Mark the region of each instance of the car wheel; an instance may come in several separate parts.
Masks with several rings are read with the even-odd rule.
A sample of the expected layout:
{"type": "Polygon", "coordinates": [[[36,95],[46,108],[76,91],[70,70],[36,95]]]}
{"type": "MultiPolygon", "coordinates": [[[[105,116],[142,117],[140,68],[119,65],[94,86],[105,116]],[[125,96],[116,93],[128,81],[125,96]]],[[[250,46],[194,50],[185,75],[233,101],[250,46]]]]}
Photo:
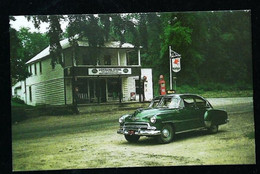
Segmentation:
{"type": "Polygon", "coordinates": [[[172,141],[175,133],[173,127],[169,124],[167,124],[163,126],[161,130],[161,135],[158,136],[158,139],[159,143],[163,143],[164,144],[168,143],[172,141]]]}
{"type": "Polygon", "coordinates": [[[211,125],[210,128],[208,128],[209,133],[217,133],[218,131],[218,125],[211,125]]]}
{"type": "Polygon", "coordinates": [[[140,136],[136,135],[125,135],[125,138],[128,142],[133,143],[137,142],[139,140],[140,136]]]}

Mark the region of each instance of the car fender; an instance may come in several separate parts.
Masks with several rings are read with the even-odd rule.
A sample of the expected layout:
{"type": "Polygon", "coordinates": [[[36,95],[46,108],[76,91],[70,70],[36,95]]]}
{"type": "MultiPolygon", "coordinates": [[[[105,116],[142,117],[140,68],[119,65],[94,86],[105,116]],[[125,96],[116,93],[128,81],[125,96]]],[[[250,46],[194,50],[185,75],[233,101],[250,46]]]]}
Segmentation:
{"type": "Polygon", "coordinates": [[[228,117],[227,114],[227,112],[223,110],[215,109],[209,109],[211,110],[207,110],[204,115],[204,122],[206,127],[208,128],[212,125],[214,124],[215,125],[225,124],[228,117]]]}

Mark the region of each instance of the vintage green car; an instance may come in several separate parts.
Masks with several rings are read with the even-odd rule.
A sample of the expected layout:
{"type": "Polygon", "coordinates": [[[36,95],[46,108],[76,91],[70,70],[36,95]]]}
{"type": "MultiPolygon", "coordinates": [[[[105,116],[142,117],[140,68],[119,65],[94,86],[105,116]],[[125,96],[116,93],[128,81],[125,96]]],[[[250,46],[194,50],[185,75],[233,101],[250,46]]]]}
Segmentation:
{"type": "Polygon", "coordinates": [[[169,94],[171,95],[160,96],[153,99],[148,108],[144,109],[138,109],[132,114],[123,115],[119,118],[120,128],[116,133],[123,134],[128,142],[137,142],[141,136],[156,137],[160,143],[168,143],[172,141],[175,133],[179,133],[197,129],[206,128],[210,133],[214,133],[218,132],[218,126],[226,123],[230,120],[228,120],[227,112],[223,110],[215,109],[214,110],[212,106],[207,100],[200,96],[191,94],[169,94]]]}

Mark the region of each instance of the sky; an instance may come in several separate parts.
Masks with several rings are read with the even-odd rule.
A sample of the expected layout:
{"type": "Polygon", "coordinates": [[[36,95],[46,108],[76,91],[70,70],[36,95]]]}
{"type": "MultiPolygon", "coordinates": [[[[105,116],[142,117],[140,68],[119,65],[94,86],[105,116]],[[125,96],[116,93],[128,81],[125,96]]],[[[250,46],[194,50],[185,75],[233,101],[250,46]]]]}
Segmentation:
{"type": "MultiPolygon", "coordinates": [[[[24,17],[26,16],[14,16],[16,20],[17,21],[10,21],[10,27],[11,27],[17,30],[17,32],[20,28],[24,27],[29,28],[31,32],[38,32],[43,33],[47,32],[47,31],[49,24],[47,23],[41,23],[40,28],[39,30],[35,28],[32,22],[33,21],[29,21],[24,17]]],[[[61,24],[61,28],[64,32],[65,31],[66,27],[68,24],[69,23],[65,21],[61,21],[60,24],[61,24]]]]}

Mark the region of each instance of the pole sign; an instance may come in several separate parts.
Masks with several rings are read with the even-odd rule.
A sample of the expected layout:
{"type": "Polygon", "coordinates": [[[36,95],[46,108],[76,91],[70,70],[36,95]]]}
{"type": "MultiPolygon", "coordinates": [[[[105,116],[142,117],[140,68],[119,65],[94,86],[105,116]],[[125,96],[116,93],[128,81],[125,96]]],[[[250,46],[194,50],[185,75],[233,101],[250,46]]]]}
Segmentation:
{"type": "Polygon", "coordinates": [[[172,71],[175,72],[179,72],[181,69],[180,58],[173,58],[172,61],[172,71]]]}
{"type": "Polygon", "coordinates": [[[179,72],[181,69],[181,64],[180,59],[181,61],[181,55],[175,52],[176,51],[171,51],[171,56],[172,70],[174,72],[179,72]]]}

